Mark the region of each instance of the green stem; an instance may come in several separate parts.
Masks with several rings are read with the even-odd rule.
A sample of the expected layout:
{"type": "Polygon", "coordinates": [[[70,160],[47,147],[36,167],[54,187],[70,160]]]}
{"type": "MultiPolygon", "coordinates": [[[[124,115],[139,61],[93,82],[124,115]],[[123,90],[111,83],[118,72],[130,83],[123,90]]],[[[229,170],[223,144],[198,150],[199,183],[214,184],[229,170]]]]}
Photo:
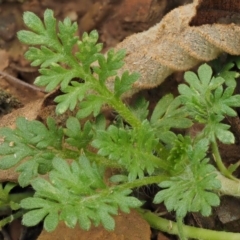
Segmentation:
{"type": "Polygon", "coordinates": [[[141,127],[141,122],[130,110],[121,100],[114,97],[114,98],[109,101],[109,105],[114,108],[125,121],[129,123],[132,127],[137,129],[141,127]]]}
{"type": "Polygon", "coordinates": [[[169,169],[171,169],[171,165],[170,167],[168,163],[166,162],[168,161],[165,161],[160,158],[153,155],[148,154],[146,157],[146,159],[150,160],[150,161],[158,166],[158,169],[168,171],[166,172],[170,172],[169,169]]]}
{"type": "Polygon", "coordinates": [[[226,195],[238,197],[240,197],[240,183],[239,179],[238,181],[227,178],[220,173],[219,172],[215,172],[217,173],[217,178],[221,183],[221,188],[220,190],[221,194],[226,195]]]}
{"type": "Polygon", "coordinates": [[[106,86],[101,84],[94,76],[89,76],[88,81],[90,81],[93,83],[94,89],[100,96],[104,97],[107,103],[108,104],[119,113],[120,116],[134,128],[138,128],[141,127],[141,122],[130,110],[120,98],[116,98],[114,95],[114,93],[109,90],[106,86]]]}
{"type": "Polygon", "coordinates": [[[223,175],[233,180],[237,180],[238,182],[238,179],[233,176],[228,170],[223,163],[222,160],[221,156],[219,152],[218,146],[216,142],[216,141],[215,139],[212,143],[212,150],[214,158],[218,168],[223,175]]]}
{"type": "MultiPolygon", "coordinates": [[[[26,191],[28,192],[18,193],[10,193],[8,196],[8,202],[4,203],[1,204],[0,209],[0,217],[8,215],[10,215],[10,214],[14,209],[11,208],[11,202],[18,204],[20,203],[22,199],[24,199],[28,197],[32,197],[34,193],[35,192],[26,191]]],[[[0,225],[1,227],[1,223],[0,225]]]]}
{"type": "Polygon", "coordinates": [[[12,201],[16,203],[20,203],[21,200],[26,198],[28,197],[32,197],[34,194],[34,192],[26,191],[28,192],[14,193],[10,193],[9,196],[9,200],[12,201]]]}
{"type": "Polygon", "coordinates": [[[76,150],[72,148],[67,146],[63,146],[62,150],[58,150],[55,152],[55,156],[57,156],[64,159],[78,159],[81,154],[80,150],[78,149],[76,150]]]}
{"type": "Polygon", "coordinates": [[[83,201],[87,201],[87,199],[91,199],[91,202],[93,198],[97,199],[102,199],[105,195],[105,197],[108,196],[113,192],[120,191],[127,189],[127,190],[136,188],[156,183],[157,184],[161,183],[163,181],[168,179],[170,177],[166,175],[160,175],[162,176],[147,177],[130,182],[124,183],[118,184],[120,185],[115,185],[111,187],[104,189],[94,195],[88,196],[90,197],[85,197],[85,200],[83,201]]]}
{"type": "MultiPolygon", "coordinates": [[[[205,240],[239,240],[240,238],[240,233],[233,233],[229,232],[217,231],[199,228],[187,226],[183,224],[183,231],[186,237],[189,238],[205,240]]],[[[152,227],[156,229],[170,234],[179,235],[179,231],[178,228],[177,223],[165,219],[157,216],[157,215],[149,211],[141,209],[137,209],[137,210],[140,214],[150,225],[152,227]]]]}
{"type": "Polygon", "coordinates": [[[6,224],[10,223],[14,220],[18,218],[22,217],[25,212],[25,211],[20,210],[16,212],[17,213],[12,214],[9,216],[8,216],[0,221],[0,228],[4,227],[6,224]]]}
{"type": "Polygon", "coordinates": [[[166,180],[170,178],[169,177],[168,175],[163,175],[163,174],[160,176],[144,177],[145,178],[135,180],[135,181],[130,182],[121,184],[117,186],[111,187],[114,189],[131,189],[139,187],[156,183],[157,184],[161,183],[161,182],[166,180]]]}
{"type": "Polygon", "coordinates": [[[183,224],[183,218],[181,217],[177,217],[177,225],[179,234],[180,240],[187,240],[187,239],[184,233],[183,224]]]}
{"type": "MultiPolygon", "coordinates": [[[[92,161],[97,162],[95,163],[101,164],[107,167],[115,168],[124,169],[124,167],[125,166],[121,165],[115,161],[107,159],[108,158],[103,157],[89,151],[85,151],[86,156],[92,161]]],[[[169,172],[170,166],[163,160],[153,155],[149,154],[145,154],[144,157],[153,163],[158,166],[158,170],[163,170],[167,172],[169,172]]]]}
{"type": "Polygon", "coordinates": [[[87,157],[88,158],[92,161],[96,162],[98,165],[102,165],[102,166],[118,169],[120,169],[124,167],[115,161],[109,160],[109,159],[102,156],[96,154],[92,152],[88,151],[85,150],[85,154],[87,157]]]}

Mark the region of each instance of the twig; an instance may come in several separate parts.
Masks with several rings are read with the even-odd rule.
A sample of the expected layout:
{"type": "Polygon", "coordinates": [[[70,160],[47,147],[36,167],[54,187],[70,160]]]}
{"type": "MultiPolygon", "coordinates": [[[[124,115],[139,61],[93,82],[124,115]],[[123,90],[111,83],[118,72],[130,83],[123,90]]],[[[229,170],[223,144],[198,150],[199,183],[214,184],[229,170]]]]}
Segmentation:
{"type": "Polygon", "coordinates": [[[11,74],[5,73],[7,72],[0,71],[0,75],[1,75],[6,78],[7,81],[14,82],[18,84],[20,84],[33,90],[38,91],[45,93],[47,92],[42,89],[34,86],[23,81],[22,81],[19,79],[15,77],[10,75],[11,74]]]}
{"type": "Polygon", "coordinates": [[[22,72],[31,73],[36,72],[38,68],[34,67],[21,67],[16,64],[12,63],[11,62],[9,66],[15,70],[22,72]]]}

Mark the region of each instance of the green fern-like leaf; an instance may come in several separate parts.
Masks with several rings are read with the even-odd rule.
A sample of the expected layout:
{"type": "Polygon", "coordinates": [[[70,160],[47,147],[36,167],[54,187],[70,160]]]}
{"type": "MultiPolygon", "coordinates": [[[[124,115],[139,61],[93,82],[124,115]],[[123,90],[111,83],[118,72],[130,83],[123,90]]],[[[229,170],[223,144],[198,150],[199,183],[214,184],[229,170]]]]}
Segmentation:
{"type": "Polygon", "coordinates": [[[20,207],[19,202],[15,202],[11,200],[10,196],[10,192],[13,188],[17,186],[17,184],[15,183],[8,182],[4,187],[2,183],[0,185],[0,213],[1,211],[12,210],[18,210],[20,207]]]}
{"type": "Polygon", "coordinates": [[[67,17],[63,22],[59,22],[59,34],[56,30],[56,20],[53,15],[52,11],[48,9],[44,14],[44,25],[42,22],[34,13],[29,12],[25,12],[23,18],[26,25],[33,32],[24,30],[18,32],[18,37],[21,42],[31,45],[41,45],[41,49],[34,47],[30,47],[25,56],[28,60],[32,61],[32,65],[35,66],[41,65],[42,69],[40,69],[41,76],[37,77],[34,84],[41,86],[46,86],[46,91],[51,91],[57,87],[60,83],[63,89],[67,86],[72,79],[80,77],[83,73],[80,65],[78,69],[74,67],[77,64],[72,55],[72,49],[79,39],[75,35],[77,28],[77,24],[75,23],[71,24],[71,22],[67,17]],[[69,66],[70,69],[63,68],[59,63],[63,63],[69,66]]]}
{"type": "Polygon", "coordinates": [[[233,107],[240,107],[240,95],[233,95],[235,87],[231,84],[224,89],[223,86],[226,80],[221,77],[216,77],[216,78],[212,76],[212,70],[207,64],[203,64],[205,65],[200,66],[198,72],[198,77],[194,72],[189,72],[185,73],[185,78],[189,85],[183,84],[179,85],[180,98],[188,110],[191,117],[200,123],[204,123],[206,126],[201,135],[202,136],[207,136],[212,142],[216,138],[225,143],[234,143],[234,137],[232,133],[228,130],[229,126],[225,124],[220,123],[224,118],[226,116],[236,116],[236,112],[233,107]]]}
{"type": "Polygon", "coordinates": [[[236,116],[236,111],[231,108],[240,106],[240,95],[236,95],[232,96],[234,91],[234,87],[230,86],[224,90],[222,85],[226,81],[221,77],[216,77],[216,78],[212,76],[212,69],[206,64],[203,65],[198,68],[198,76],[192,72],[185,72],[185,79],[189,86],[185,84],[180,84],[178,88],[183,102],[187,107],[192,117],[199,122],[203,123],[207,123],[211,114],[217,114],[224,117],[225,115],[232,116],[236,116]]]}
{"type": "Polygon", "coordinates": [[[186,164],[183,170],[179,175],[172,177],[167,181],[163,181],[159,186],[164,189],[157,193],[154,199],[154,203],[159,203],[164,202],[166,207],[168,211],[176,211],[177,216],[182,218],[185,217],[188,212],[200,212],[204,216],[209,216],[211,213],[211,206],[218,206],[220,202],[218,195],[210,191],[217,191],[221,186],[220,181],[216,179],[216,169],[212,165],[208,163],[208,159],[205,158],[206,152],[208,148],[208,139],[203,139],[196,144],[193,149],[188,149],[187,153],[188,157],[188,164],[186,164]]]}
{"type": "Polygon", "coordinates": [[[33,13],[27,11],[24,15],[24,21],[26,25],[31,31],[22,30],[18,32],[18,37],[20,41],[31,46],[25,55],[27,59],[31,61],[34,66],[40,65],[39,71],[41,75],[36,78],[35,84],[41,86],[46,86],[46,91],[51,91],[55,89],[60,85],[63,94],[55,98],[57,105],[56,110],[59,115],[70,109],[71,111],[77,107],[81,109],[76,116],[79,118],[85,118],[92,114],[97,117],[103,104],[107,104],[128,118],[129,112],[123,104],[120,99],[121,95],[128,91],[139,76],[136,72],[131,74],[127,72],[123,73],[122,76],[117,76],[117,70],[121,68],[124,64],[125,50],[120,50],[116,52],[112,49],[108,51],[105,55],[100,53],[102,49],[102,44],[97,43],[98,39],[98,35],[97,31],[93,31],[88,34],[84,33],[80,41],[75,34],[78,27],[76,23],[71,23],[70,19],[66,18],[63,22],[59,22],[58,27],[52,11],[48,9],[44,14],[44,18],[43,22],[33,13]],[[115,84],[110,90],[105,83],[109,77],[115,78],[115,84]],[[74,46],[78,48],[77,51],[73,51],[74,46]],[[33,45],[39,46],[41,48],[33,47],[33,45]],[[76,105],[80,102],[80,107],[76,105]]]}
{"type": "Polygon", "coordinates": [[[72,80],[71,85],[67,86],[64,91],[64,94],[61,95],[56,97],[54,101],[58,103],[57,107],[56,108],[56,112],[60,114],[63,114],[67,109],[74,110],[78,102],[79,101],[80,101],[84,98],[85,94],[89,88],[89,84],[87,83],[80,83],[73,81],[72,80]]]}
{"type": "Polygon", "coordinates": [[[88,95],[79,105],[80,110],[78,111],[76,116],[81,119],[86,117],[92,114],[93,114],[94,118],[95,117],[100,113],[102,105],[104,105],[106,102],[106,98],[103,97],[98,95],[88,95]]]}
{"type": "Polygon", "coordinates": [[[139,97],[130,107],[131,111],[140,121],[144,121],[148,116],[149,112],[148,108],[149,106],[149,102],[144,99],[144,97],[139,97]]]}
{"type": "Polygon", "coordinates": [[[125,51],[123,50],[119,50],[119,51],[115,53],[116,52],[112,49],[110,50],[109,50],[106,57],[103,55],[99,55],[98,61],[99,65],[100,66],[95,66],[93,67],[93,71],[98,75],[98,79],[101,84],[104,84],[107,78],[112,76],[116,75],[116,70],[120,69],[124,64],[123,60],[125,56],[125,51]]]}
{"type": "Polygon", "coordinates": [[[44,219],[44,226],[47,231],[53,231],[56,227],[59,221],[62,220],[66,223],[66,225],[73,228],[78,221],[82,229],[89,230],[92,223],[97,227],[101,222],[107,230],[113,230],[116,225],[112,216],[118,214],[118,208],[125,212],[129,212],[131,208],[139,207],[142,203],[135,198],[129,196],[132,190],[121,190],[116,187],[109,188],[103,180],[104,172],[104,168],[91,164],[86,157],[81,156],[78,162],[74,162],[70,165],[64,160],[56,157],[53,161],[53,166],[54,170],[50,172],[50,182],[40,178],[38,178],[32,181],[32,185],[36,192],[34,197],[25,199],[21,201],[21,207],[29,210],[23,217],[23,223],[27,226],[33,226],[44,219]]]}
{"type": "Polygon", "coordinates": [[[139,78],[139,74],[137,73],[129,74],[128,72],[124,72],[120,80],[119,76],[118,78],[117,76],[114,82],[114,92],[116,97],[119,97],[124,93],[131,89],[133,83],[139,78]]]}
{"type": "Polygon", "coordinates": [[[156,136],[158,136],[160,140],[164,142],[165,143],[170,144],[176,139],[176,135],[169,129],[173,128],[188,128],[192,125],[192,121],[186,117],[189,115],[186,108],[182,106],[182,103],[180,98],[174,98],[172,94],[168,94],[159,100],[159,101],[155,107],[150,119],[150,122],[152,126],[156,129],[156,136]]]}
{"type": "Polygon", "coordinates": [[[228,144],[232,144],[235,142],[235,138],[233,134],[229,129],[230,129],[230,126],[219,122],[224,119],[222,118],[224,117],[213,115],[211,117],[210,115],[210,120],[203,130],[200,134],[199,137],[204,136],[208,138],[209,140],[213,142],[216,139],[220,140],[223,143],[228,144]]]}
{"type": "Polygon", "coordinates": [[[169,153],[167,160],[169,162],[172,167],[172,171],[174,175],[182,171],[189,162],[188,159],[188,152],[191,147],[192,141],[191,143],[191,138],[188,136],[183,137],[183,136],[179,134],[173,142],[172,145],[173,145],[169,153]]]}
{"type": "Polygon", "coordinates": [[[46,91],[51,91],[55,89],[60,83],[62,88],[64,92],[70,82],[73,78],[77,78],[79,77],[79,73],[74,69],[71,71],[68,70],[56,63],[52,63],[50,67],[48,68],[43,68],[38,71],[42,74],[40,76],[36,78],[34,83],[39,86],[46,86],[46,91]]]}
{"type": "Polygon", "coordinates": [[[88,34],[87,33],[83,33],[82,40],[77,43],[78,45],[79,51],[75,54],[78,59],[79,60],[80,60],[85,71],[89,71],[90,69],[90,65],[94,62],[98,60],[99,54],[99,53],[102,49],[102,45],[101,43],[97,43],[98,39],[98,35],[97,31],[93,31],[88,34]]]}
{"type": "Polygon", "coordinates": [[[181,107],[182,103],[180,99],[178,97],[174,98],[172,94],[169,94],[160,99],[160,100],[155,107],[150,119],[151,124],[159,129],[181,128],[187,128],[191,126],[192,122],[188,119],[186,118],[188,115],[186,109],[187,108],[181,107]]]}
{"type": "Polygon", "coordinates": [[[240,77],[239,76],[239,73],[233,68],[236,67],[239,69],[239,56],[234,56],[228,55],[224,62],[224,64],[221,60],[221,58],[213,60],[210,64],[212,67],[214,71],[215,75],[222,77],[224,80],[225,78],[225,83],[228,87],[232,87],[235,88],[236,86],[236,78],[240,77]]]}
{"type": "Polygon", "coordinates": [[[79,149],[86,148],[91,140],[92,140],[93,135],[91,134],[92,126],[90,123],[91,122],[86,122],[82,130],[81,127],[80,123],[78,119],[73,117],[69,117],[66,123],[66,127],[67,127],[64,131],[64,132],[67,137],[66,142],[70,145],[78,148],[79,149]]]}
{"type": "Polygon", "coordinates": [[[0,129],[0,135],[4,138],[4,142],[0,146],[0,169],[7,169],[13,167],[21,161],[27,158],[28,160],[17,167],[17,171],[21,172],[19,178],[19,182],[21,186],[26,186],[32,178],[37,176],[37,173],[44,174],[50,170],[52,165],[51,162],[54,156],[54,151],[60,150],[62,146],[62,141],[63,133],[62,129],[57,127],[54,122],[50,117],[47,121],[47,127],[39,121],[29,121],[24,118],[18,118],[16,122],[16,129],[4,128],[0,129]]]}
{"type": "Polygon", "coordinates": [[[78,37],[74,36],[77,30],[77,23],[71,24],[70,20],[67,18],[62,22],[59,23],[59,34],[57,34],[56,29],[56,20],[53,15],[52,11],[48,9],[44,14],[44,24],[34,13],[30,12],[24,12],[23,19],[26,26],[33,32],[24,30],[18,32],[18,37],[20,41],[26,44],[36,45],[40,45],[43,47],[40,49],[33,47],[30,48],[25,55],[28,60],[33,61],[32,65],[35,66],[41,65],[43,67],[47,67],[53,63],[62,62],[66,62],[66,58],[64,55],[71,52],[73,45],[78,41],[78,37]]]}
{"type": "Polygon", "coordinates": [[[152,161],[153,157],[154,159],[153,153],[158,143],[157,139],[155,136],[154,129],[150,127],[148,121],[144,121],[142,124],[142,128],[137,130],[118,128],[112,125],[105,131],[98,131],[96,137],[92,143],[93,146],[100,150],[97,152],[102,156],[107,156],[111,159],[116,161],[128,170],[129,174],[129,180],[132,181],[138,177],[143,178],[146,171],[148,174],[152,174],[154,170],[157,165],[156,161],[152,161]]]}

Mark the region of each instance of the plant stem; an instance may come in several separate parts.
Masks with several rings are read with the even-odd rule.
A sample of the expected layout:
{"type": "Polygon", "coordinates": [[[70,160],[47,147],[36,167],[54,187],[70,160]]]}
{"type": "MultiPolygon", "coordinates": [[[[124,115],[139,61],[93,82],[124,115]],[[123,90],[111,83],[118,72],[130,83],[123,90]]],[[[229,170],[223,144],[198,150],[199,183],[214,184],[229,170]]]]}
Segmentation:
{"type": "Polygon", "coordinates": [[[221,155],[220,155],[217,143],[216,144],[216,140],[215,139],[212,143],[212,150],[215,161],[217,165],[217,166],[222,174],[227,177],[233,180],[240,181],[232,175],[225,166],[222,161],[221,155]]]}
{"type": "Polygon", "coordinates": [[[221,188],[220,190],[221,194],[233,196],[238,197],[240,197],[240,181],[232,180],[228,178],[227,178],[221,174],[222,173],[217,172],[217,178],[221,183],[221,188]]]}
{"type": "Polygon", "coordinates": [[[14,202],[16,203],[20,203],[21,200],[27,198],[27,197],[31,197],[35,194],[34,193],[33,191],[26,191],[28,192],[16,193],[10,193],[9,196],[9,200],[14,202]]]}
{"type": "Polygon", "coordinates": [[[99,95],[104,97],[107,103],[108,104],[117,111],[120,116],[134,128],[140,128],[141,126],[141,122],[130,110],[121,99],[122,98],[116,98],[113,92],[110,91],[106,86],[101,84],[94,76],[89,76],[88,81],[91,81],[93,84],[94,88],[93,90],[97,92],[98,92],[99,95]]]}
{"type": "Polygon", "coordinates": [[[96,154],[90,151],[85,150],[85,155],[91,160],[89,161],[93,161],[97,163],[98,165],[102,165],[102,166],[118,169],[120,169],[124,167],[115,161],[109,160],[109,159],[102,156],[96,154]]]}
{"type": "Polygon", "coordinates": [[[187,240],[187,239],[184,233],[183,226],[183,218],[181,217],[177,217],[177,225],[179,234],[180,240],[187,240]]]}
{"type": "Polygon", "coordinates": [[[136,129],[141,127],[141,123],[139,119],[136,118],[136,117],[124,103],[119,99],[117,99],[114,97],[109,103],[111,106],[112,107],[118,112],[120,116],[124,118],[124,120],[130,124],[133,128],[137,128],[136,129]]]}
{"type": "Polygon", "coordinates": [[[119,191],[132,189],[152,184],[158,184],[165,180],[169,179],[169,176],[162,174],[161,176],[145,177],[144,178],[135,180],[131,182],[123,183],[118,184],[120,185],[115,185],[111,187],[107,187],[107,188],[102,190],[98,192],[96,192],[96,194],[89,197],[85,197],[85,200],[83,201],[87,201],[88,198],[91,198],[91,202],[93,198],[98,199],[96,198],[100,199],[104,197],[102,196],[108,196],[114,192],[119,191]]]}
{"type": "MultiPolygon", "coordinates": [[[[85,150],[85,153],[88,158],[92,161],[96,162],[98,164],[103,165],[107,167],[122,169],[124,169],[124,167],[125,166],[121,165],[115,161],[109,160],[109,159],[91,152],[85,150]]],[[[147,159],[153,163],[158,166],[158,170],[163,170],[167,172],[169,172],[170,166],[165,162],[167,161],[161,160],[163,159],[157,157],[153,155],[147,154],[149,155],[145,154],[146,158],[147,159]]]]}
{"type": "Polygon", "coordinates": [[[169,176],[167,175],[162,174],[161,176],[143,177],[145,178],[135,180],[135,181],[130,182],[121,184],[113,187],[114,189],[118,188],[119,189],[131,189],[147,185],[154,184],[154,183],[158,184],[165,180],[169,179],[169,176]]]}
{"type": "Polygon", "coordinates": [[[168,165],[171,165],[167,163],[169,162],[163,160],[163,159],[160,158],[153,155],[148,154],[147,158],[145,159],[147,159],[153,163],[157,165],[159,170],[164,170],[168,172],[170,172],[171,166],[168,165]]]}
{"type": "Polygon", "coordinates": [[[22,217],[25,212],[25,211],[20,210],[16,212],[17,213],[12,214],[9,216],[8,216],[0,221],[0,228],[4,227],[6,224],[10,223],[14,220],[18,218],[22,217]]]}
{"type": "MultiPolygon", "coordinates": [[[[193,227],[187,226],[183,224],[183,231],[186,237],[189,238],[205,240],[239,240],[240,238],[240,233],[233,233],[229,232],[217,231],[212,230],[193,227]]],[[[136,209],[140,214],[150,225],[152,227],[158,230],[169,233],[170,234],[178,235],[179,231],[176,223],[166,219],[159,217],[155,214],[147,210],[140,209],[136,209]]]]}

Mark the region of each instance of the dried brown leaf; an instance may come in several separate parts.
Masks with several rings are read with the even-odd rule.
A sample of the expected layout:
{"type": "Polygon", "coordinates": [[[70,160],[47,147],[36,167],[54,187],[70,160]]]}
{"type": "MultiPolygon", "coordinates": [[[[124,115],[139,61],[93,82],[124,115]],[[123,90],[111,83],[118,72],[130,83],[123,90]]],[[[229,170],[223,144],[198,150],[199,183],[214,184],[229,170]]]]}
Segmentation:
{"type": "MultiPolygon", "coordinates": [[[[172,73],[178,71],[184,71],[188,70],[202,62],[207,62],[216,58],[223,52],[233,55],[240,55],[240,26],[235,21],[237,17],[232,18],[229,24],[218,23],[195,26],[190,26],[190,22],[195,18],[201,17],[197,11],[199,4],[210,3],[213,11],[215,6],[217,11],[222,2],[223,8],[226,1],[216,0],[212,1],[200,0],[195,0],[192,4],[188,4],[180,7],[173,10],[164,17],[161,22],[144,32],[132,35],[116,46],[116,50],[122,49],[126,49],[125,66],[118,71],[120,75],[127,70],[131,72],[140,72],[141,76],[137,82],[133,86],[132,90],[125,94],[125,98],[143,89],[153,88],[159,85],[172,73]]],[[[114,79],[110,79],[108,82],[109,89],[113,89],[113,83],[114,79]]],[[[229,0],[230,4],[233,4],[237,1],[229,0]]],[[[216,13],[210,10],[209,14],[216,13]]],[[[223,16],[228,19],[228,14],[223,16]]],[[[222,19],[222,14],[218,17],[222,19]]]]}
{"type": "Polygon", "coordinates": [[[73,229],[67,228],[64,223],[60,223],[55,231],[50,233],[43,231],[39,237],[38,240],[84,240],[88,239],[101,240],[150,240],[151,230],[150,232],[150,227],[145,220],[142,219],[136,211],[132,210],[130,214],[119,213],[119,215],[115,217],[116,227],[114,231],[110,232],[106,230],[102,227],[94,227],[88,231],[81,230],[78,226],[73,229]]]}

